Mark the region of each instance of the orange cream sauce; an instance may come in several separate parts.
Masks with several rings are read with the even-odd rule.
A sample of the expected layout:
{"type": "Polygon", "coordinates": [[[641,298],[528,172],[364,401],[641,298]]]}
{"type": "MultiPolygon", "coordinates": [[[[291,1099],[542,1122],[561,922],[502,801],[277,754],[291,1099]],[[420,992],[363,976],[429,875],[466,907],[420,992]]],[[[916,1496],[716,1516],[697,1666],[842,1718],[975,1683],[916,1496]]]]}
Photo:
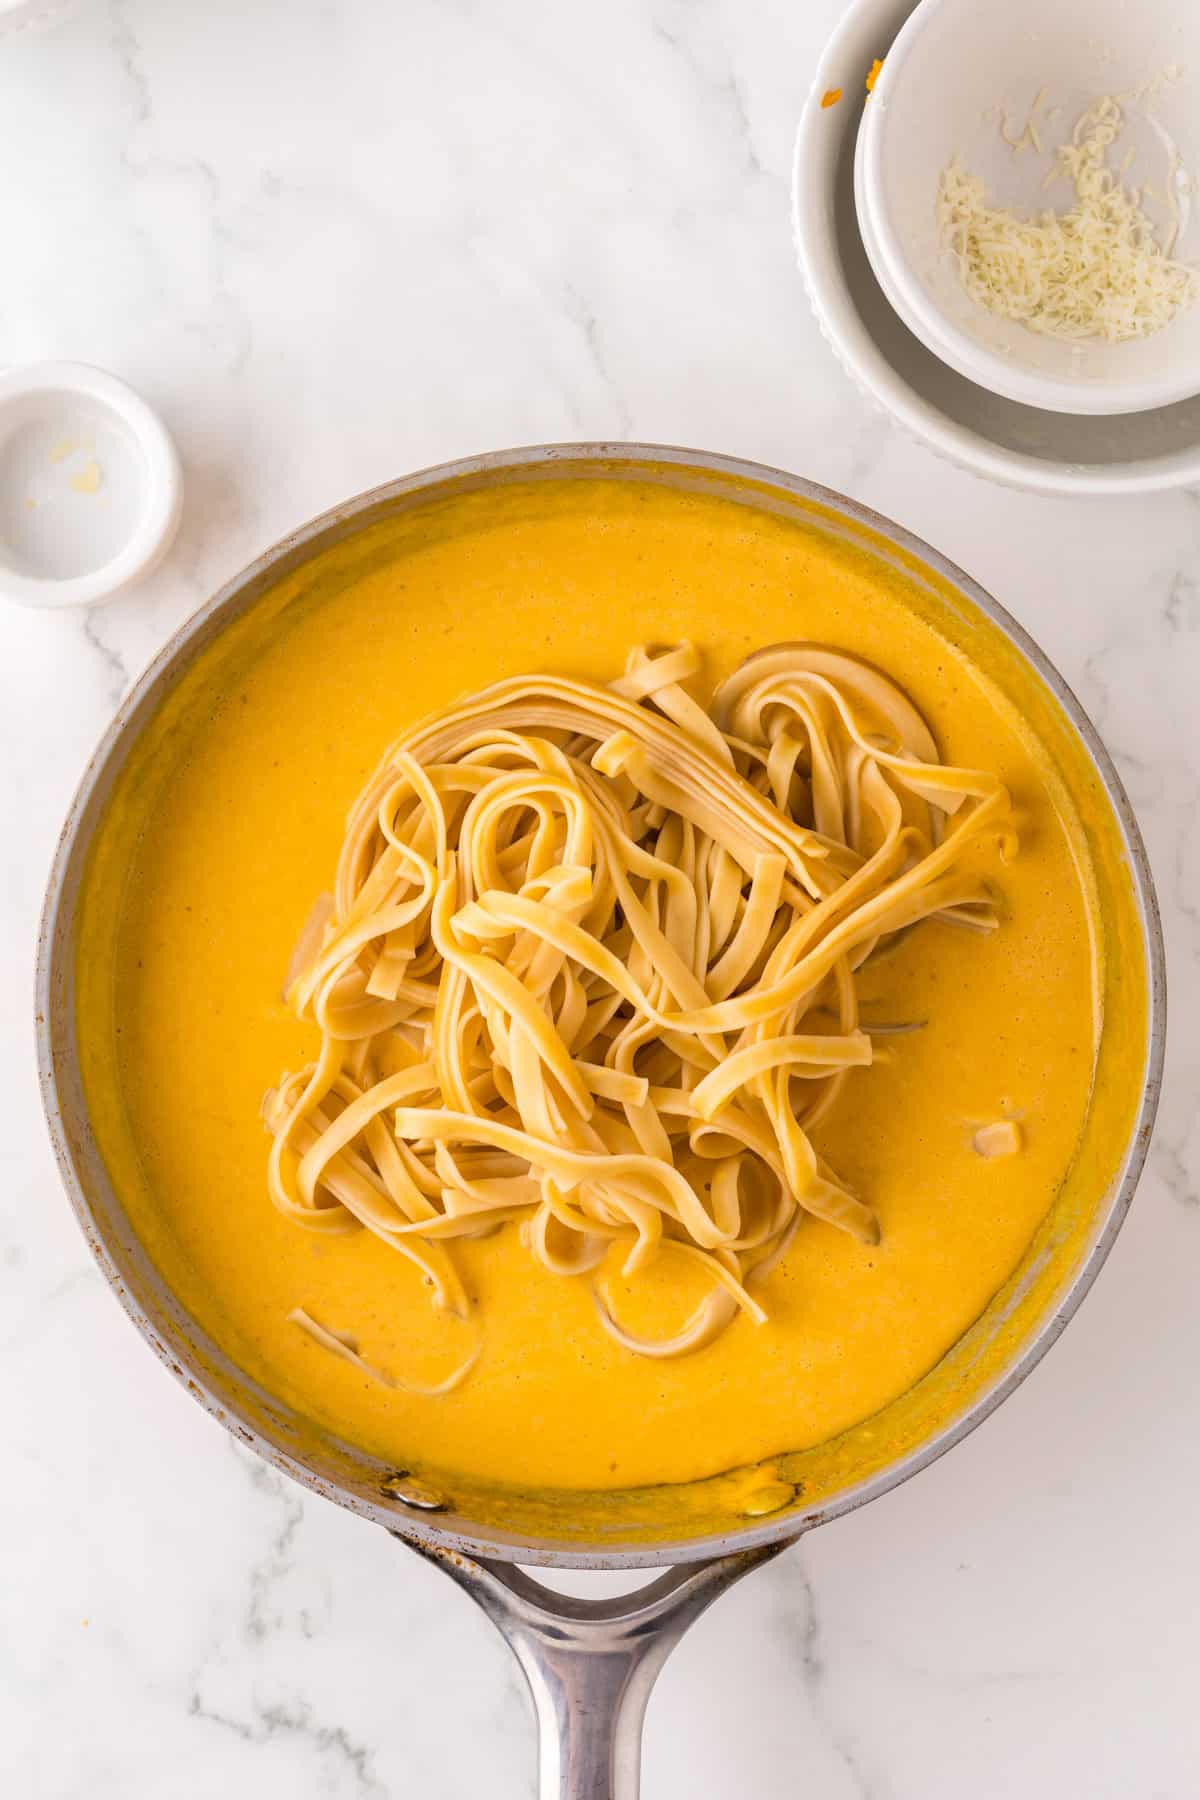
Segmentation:
{"type": "MultiPolygon", "coordinates": [[[[453,504],[371,556],[349,554],[306,597],[296,592],[252,654],[215,661],[205,704],[157,750],[156,774],[116,804],[142,808],[131,866],[90,886],[80,950],[115,930],[112,982],[86,987],[79,1026],[116,1074],[87,1082],[96,1131],[143,1240],[184,1302],[237,1362],[316,1423],[399,1464],[413,1459],[520,1485],[612,1488],[687,1479],[822,1442],[902,1394],[956,1341],[1014,1269],[1068,1172],[1087,1110],[1098,1024],[1087,858],[1044,754],[1001,694],[906,602],[904,582],[835,537],[715,498],[631,482],[573,483],[453,504]],[[886,1060],[851,1077],[834,1116],[818,1130],[818,1150],[877,1209],[883,1234],[876,1248],[809,1221],[763,1291],[769,1323],[738,1320],[708,1349],[672,1362],[628,1354],[599,1328],[586,1280],[556,1278],[530,1259],[513,1229],[459,1251],[475,1314],[466,1326],[434,1315],[416,1270],[370,1235],[320,1239],[283,1220],[267,1201],[264,1090],[315,1052],[315,1035],[283,1006],[284,971],[314,897],[330,885],[347,809],[386,743],[413,720],[498,677],[541,669],[604,680],[618,673],[630,644],[687,637],[701,645],[714,680],[754,648],[797,636],[845,647],[884,666],[924,710],[947,760],[997,770],[1021,809],[1022,854],[999,874],[1005,922],[990,939],[926,924],[868,967],[860,981],[873,1018],[925,1022],[922,1031],[886,1040],[886,1060]],[[431,1400],[384,1388],[313,1342],[287,1318],[295,1306],[357,1339],[364,1358],[397,1377],[436,1382],[478,1344],[479,1362],[458,1390],[431,1400]],[[1004,1117],[1022,1121],[1022,1153],[986,1162],[972,1148],[975,1128],[1004,1117]]],[[[637,1329],[673,1331],[695,1298],[686,1274],[664,1258],[660,1282],[624,1299],[621,1316],[637,1329]]]]}

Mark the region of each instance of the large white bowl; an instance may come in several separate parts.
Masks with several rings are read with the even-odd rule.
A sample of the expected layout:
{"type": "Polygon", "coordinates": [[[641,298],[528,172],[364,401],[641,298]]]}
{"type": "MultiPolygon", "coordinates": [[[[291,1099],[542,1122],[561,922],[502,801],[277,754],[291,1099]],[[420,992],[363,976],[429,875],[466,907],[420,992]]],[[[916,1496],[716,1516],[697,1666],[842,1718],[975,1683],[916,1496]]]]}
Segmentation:
{"type": "Polygon", "coordinates": [[[1126,162],[1125,183],[1149,190],[1142,206],[1166,240],[1176,223],[1175,256],[1193,261],[1200,243],[1200,209],[1190,206],[1190,176],[1200,171],[1200,5],[1164,0],[1011,0],[993,6],[977,0],[920,0],[893,43],[858,132],[854,187],[863,240],[879,283],[910,329],[959,373],[1014,400],[1051,410],[1095,414],[1148,410],[1200,393],[1200,306],[1192,306],[1148,337],[1116,343],[1045,336],[981,308],[965,291],[955,257],[941,246],[936,199],[942,172],[954,158],[983,179],[994,202],[1027,215],[1073,203],[1073,189],[1054,175],[1054,149],[1069,139],[1074,123],[1103,94],[1119,98],[1124,127],[1107,160],[1114,169],[1126,162]],[[1035,108],[1040,152],[1031,141],[1015,154],[1000,127],[1018,139],[1035,108]]]}
{"type": "Polygon", "coordinates": [[[1160,490],[1200,483],[1200,397],[1145,412],[1098,418],[1081,417],[1020,404],[969,381],[926,348],[901,321],[876,280],[861,239],[854,200],[853,167],[866,73],[875,57],[884,57],[914,7],[914,0],[854,0],[819,61],[797,135],[793,183],[793,223],[796,245],[811,304],[830,345],[859,388],[916,438],[951,461],[1003,483],[1049,493],[1109,495],[1160,490]],[[822,94],[841,88],[840,103],[822,109],[822,94]]]}

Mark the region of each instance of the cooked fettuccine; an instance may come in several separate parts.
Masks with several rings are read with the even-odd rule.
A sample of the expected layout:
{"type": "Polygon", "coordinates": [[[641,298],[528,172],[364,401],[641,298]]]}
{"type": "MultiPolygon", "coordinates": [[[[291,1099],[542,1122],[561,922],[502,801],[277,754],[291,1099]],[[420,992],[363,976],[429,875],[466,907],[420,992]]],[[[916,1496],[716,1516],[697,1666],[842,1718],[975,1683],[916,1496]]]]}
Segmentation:
{"type": "Polygon", "coordinates": [[[516,1221],[531,1254],[558,1275],[592,1279],[602,1324],[633,1351],[670,1356],[703,1346],[741,1311],[761,1323],[770,1301],[763,1281],[808,1216],[872,1243],[879,1234],[869,1195],[849,1193],[815,1148],[814,1131],[854,1069],[870,1068],[874,1045],[859,1016],[854,973],[883,941],[927,918],[988,930],[997,920],[973,847],[989,837],[1006,856],[1014,844],[1008,793],[991,773],[944,766],[922,717],[886,675],[853,657],[811,644],[785,644],[753,655],[703,703],[694,693],[701,658],[686,645],[634,651],[611,688],[547,674],[502,681],[409,731],[391,747],[351,810],[332,895],[320,900],[295,959],[288,1000],[322,1032],[317,1062],[285,1076],[267,1098],[271,1198],[289,1218],[313,1231],[369,1230],[422,1268],[438,1306],[465,1318],[471,1305],[454,1260],[454,1242],[516,1221]],[[664,1256],[690,1258],[712,1281],[707,1297],[676,1336],[649,1342],[622,1327],[611,1304],[604,1269],[652,1280],[664,1256]]]}

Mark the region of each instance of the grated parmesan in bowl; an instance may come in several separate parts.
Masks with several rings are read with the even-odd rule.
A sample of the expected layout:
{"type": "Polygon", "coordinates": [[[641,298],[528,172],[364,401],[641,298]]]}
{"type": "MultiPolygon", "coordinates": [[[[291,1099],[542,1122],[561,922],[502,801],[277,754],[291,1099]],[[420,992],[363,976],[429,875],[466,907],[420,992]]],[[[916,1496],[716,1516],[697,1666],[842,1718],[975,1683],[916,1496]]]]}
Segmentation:
{"type": "MultiPolygon", "coordinates": [[[[936,208],[944,245],[955,256],[963,287],[977,305],[1039,333],[1077,340],[1098,336],[1113,344],[1161,330],[1200,295],[1200,272],[1170,256],[1177,225],[1164,245],[1142,207],[1143,192],[1126,186],[1107,156],[1120,139],[1125,120],[1118,99],[1103,95],[1079,118],[1070,139],[1059,146],[1052,175],[1070,183],[1075,201],[1066,212],[1044,211],[1029,219],[990,204],[984,179],[965,170],[957,156],[941,171],[936,208]]],[[[1165,191],[1174,198],[1176,168],[1170,169],[1165,191]]],[[[1025,136],[1006,140],[1013,149],[1024,148],[1025,136]]],[[[1031,118],[1025,134],[1038,131],[1031,118]]]]}
{"type": "Polygon", "coordinates": [[[859,230],[874,274],[893,310],[928,350],[978,387],[1045,412],[1117,415],[1167,407],[1200,393],[1200,212],[1191,205],[1191,175],[1200,173],[1200,7],[1145,0],[1136,9],[1105,0],[1006,0],[1002,8],[967,0],[920,0],[890,46],[857,134],[854,193],[859,230]]]}

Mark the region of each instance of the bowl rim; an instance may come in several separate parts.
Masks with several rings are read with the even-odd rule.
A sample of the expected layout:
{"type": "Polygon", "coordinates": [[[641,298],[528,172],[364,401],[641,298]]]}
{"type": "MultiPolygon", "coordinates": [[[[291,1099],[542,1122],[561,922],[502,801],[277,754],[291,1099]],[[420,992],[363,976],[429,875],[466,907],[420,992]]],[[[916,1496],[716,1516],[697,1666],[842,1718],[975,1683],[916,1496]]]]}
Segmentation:
{"type": "Polygon", "coordinates": [[[1095,1280],[1126,1217],[1145,1161],[1161,1088],[1165,1038],[1166,975],[1161,919],[1147,854],[1129,799],[1103,742],[1066,681],[1019,623],[981,585],[918,536],[860,503],[802,477],[745,459],[671,445],[583,442],[511,448],[435,465],[370,489],[312,518],[252,561],[178,626],[126,695],[84,770],[57,843],[39,926],[35,990],[37,1063],[43,1106],[62,1182],[90,1249],[128,1316],[159,1359],[213,1417],[265,1460],[309,1489],[386,1528],[439,1550],[555,1567],[631,1568],[690,1562],[789,1540],[884,1494],[935,1461],[974,1430],[1016,1389],[1056,1341],[1095,1280]],[[71,929],[80,873],[106,779],[135,739],[152,703],[159,704],[186,668],[189,649],[208,641],[222,613],[235,617],[267,580],[374,510],[452,482],[562,464],[616,464],[635,479],[640,467],[668,465],[750,482],[824,508],[883,539],[956,588],[1013,644],[1047,688],[1076,733],[1096,771],[1126,848],[1144,947],[1147,995],[1147,1035],[1140,1104],[1094,1235],[1063,1290],[1013,1361],[961,1413],[892,1464],[849,1485],[814,1508],[783,1513],[759,1524],[677,1540],[636,1539],[617,1548],[520,1537],[467,1520],[442,1522],[379,1495],[359,1493],[265,1433],[218,1384],[191,1344],[169,1319],[156,1318],[128,1284],[116,1254],[92,1213],[63,1106],[60,1067],[70,1074],[76,1054],[70,1010],[71,929]]]}
{"type": "Polygon", "coordinates": [[[819,57],[797,128],[792,165],[791,212],[793,243],[809,304],[831,351],[862,395],[897,422],[913,440],[952,464],[1010,487],[1064,497],[1107,497],[1170,491],[1200,482],[1200,431],[1194,448],[1169,465],[1143,459],[1104,466],[1081,467],[1003,448],[951,417],[921,395],[885,357],[854,307],[833,238],[836,215],[826,184],[810,178],[823,157],[819,133],[829,128],[829,110],[821,107],[822,94],[838,86],[844,60],[860,36],[884,52],[903,24],[897,25],[898,0],[852,0],[819,57]],[[880,20],[877,34],[867,29],[875,17],[880,20]]]}

